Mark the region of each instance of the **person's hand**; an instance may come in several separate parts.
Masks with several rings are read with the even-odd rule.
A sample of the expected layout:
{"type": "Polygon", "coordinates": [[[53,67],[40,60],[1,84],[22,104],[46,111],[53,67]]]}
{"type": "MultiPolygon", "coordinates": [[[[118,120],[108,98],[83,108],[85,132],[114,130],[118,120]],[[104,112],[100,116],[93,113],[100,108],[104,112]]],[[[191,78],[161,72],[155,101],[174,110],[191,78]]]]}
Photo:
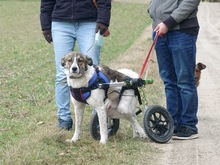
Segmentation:
{"type": "Polygon", "coordinates": [[[107,26],[101,23],[97,23],[96,26],[96,34],[100,29],[100,35],[103,35],[106,31],[108,28],[107,26]]]}
{"type": "Polygon", "coordinates": [[[158,32],[159,37],[160,36],[166,34],[168,31],[168,27],[162,22],[158,24],[154,30],[154,32],[158,32]]]}
{"type": "Polygon", "coordinates": [[[44,37],[49,44],[50,42],[51,44],[52,40],[51,30],[44,30],[43,33],[44,37]]]}

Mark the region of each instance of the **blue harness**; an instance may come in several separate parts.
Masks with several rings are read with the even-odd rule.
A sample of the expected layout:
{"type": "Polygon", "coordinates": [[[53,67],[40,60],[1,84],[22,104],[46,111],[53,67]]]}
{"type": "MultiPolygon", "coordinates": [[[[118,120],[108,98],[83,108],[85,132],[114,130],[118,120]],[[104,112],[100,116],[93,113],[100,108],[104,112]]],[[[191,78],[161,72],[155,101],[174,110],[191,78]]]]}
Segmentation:
{"type": "MultiPolygon", "coordinates": [[[[91,90],[95,90],[95,89],[99,88],[99,84],[105,83],[109,83],[110,82],[108,78],[97,68],[96,69],[93,75],[88,84],[88,87],[74,88],[70,87],[71,94],[74,99],[80,102],[82,102],[88,104],[86,101],[91,94],[91,90]]],[[[107,95],[107,90],[105,91],[106,93],[106,97],[107,95]]]]}

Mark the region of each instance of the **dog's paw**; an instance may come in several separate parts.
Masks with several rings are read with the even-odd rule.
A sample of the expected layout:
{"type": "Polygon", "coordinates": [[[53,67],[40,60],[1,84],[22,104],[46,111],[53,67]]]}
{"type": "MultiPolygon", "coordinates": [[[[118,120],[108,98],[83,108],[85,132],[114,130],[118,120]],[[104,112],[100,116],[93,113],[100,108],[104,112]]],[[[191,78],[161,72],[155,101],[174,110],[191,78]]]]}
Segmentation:
{"type": "Polygon", "coordinates": [[[105,145],[107,141],[108,140],[100,140],[100,144],[105,145]]]}
{"type": "Polygon", "coordinates": [[[137,138],[138,137],[140,136],[138,134],[135,130],[133,133],[133,139],[137,138]]]}
{"type": "Polygon", "coordinates": [[[67,143],[73,143],[73,140],[72,139],[68,139],[64,141],[67,143]]]}
{"type": "Polygon", "coordinates": [[[133,136],[133,138],[135,138],[139,137],[145,139],[147,138],[147,136],[144,131],[134,131],[133,136]]]}
{"type": "Polygon", "coordinates": [[[145,132],[143,131],[145,130],[140,130],[138,133],[139,137],[145,139],[147,138],[147,136],[145,132]]]}
{"type": "Polygon", "coordinates": [[[74,142],[76,142],[79,138],[79,136],[74,135],[71,140],[74,142]]]}
{"type": "Polygon", "coordinates": [[[140,134],[140,137],[144,139],[148,138],[147,137],[145,133],[144,134],[140,134]]]}

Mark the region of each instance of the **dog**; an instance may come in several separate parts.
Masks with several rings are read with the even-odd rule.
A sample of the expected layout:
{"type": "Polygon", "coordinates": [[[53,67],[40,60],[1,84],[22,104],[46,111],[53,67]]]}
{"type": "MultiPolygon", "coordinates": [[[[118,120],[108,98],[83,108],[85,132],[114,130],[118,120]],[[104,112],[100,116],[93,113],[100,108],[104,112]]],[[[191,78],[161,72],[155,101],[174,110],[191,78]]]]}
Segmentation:
{"type": "Polygon", "coordinates": [[[196,64],[195,70],[195,74],[193,75],[195,75],[196,87],[198,87],[200,82],[201,75],[201,71],[206,68],[206,65],[200,62],[196,64]]]}
{"type": "Polygon", "coordinates": [[[103,89],[93,82],[98,81],[102,83],[115,82],[120,82],[132,78],[138,78],[138,74],[131,70],[127,69],[113,70],[106,66],[101,65],[94,67],[92,59],[87,56],[77,52],[70,52],[62,58],[61,63],[64,68],[67,78],[67,82],[70,87],[72,97],[71,98],[74,105],[75,119],[75,130],[72,138],[65,141],[69,142],[76,142],[79,138],[81,131],[83,116],[86,104],[92,106],[96,111],[99,119],[100,131],[100,144],[106,144],[108,138],[107,127],[107,117],[114,118],[123,118],[127,120],[131,123],[133,130],[133,138],[138,137],[147,138],[144,130],[139,124],[137,120],[135,112],[137,101],[136,93],[135,89],[127,89],[125,90],[121,87],[108,87],[108,89],[103,89]],[[83,96],[87,98],[80,98],[83,96]]]}

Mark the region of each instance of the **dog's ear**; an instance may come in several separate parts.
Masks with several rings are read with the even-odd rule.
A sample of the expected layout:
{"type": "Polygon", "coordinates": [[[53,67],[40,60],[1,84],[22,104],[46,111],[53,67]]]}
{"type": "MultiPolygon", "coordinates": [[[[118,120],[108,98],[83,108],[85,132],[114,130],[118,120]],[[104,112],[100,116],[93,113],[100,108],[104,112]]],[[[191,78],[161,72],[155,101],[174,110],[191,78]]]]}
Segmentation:
{"type": "Polygon", "coordinates": [[[66,62],[65,57],[64,56],[61,60],[61,64],[64,68],[66,64],[66,62]]]}
{"type": "Polygon", "coordinates": [[[197,64],[199,70],[202,70],[206,68],[206,65],[200,62],[197,64]]]}
{"type": "Polygon", "coordinates": [[[86,63],[90,66],[94,65],[93,64],[93,62],[92,58],[91,58],[87,56],[86,57],[86,63]]]}

